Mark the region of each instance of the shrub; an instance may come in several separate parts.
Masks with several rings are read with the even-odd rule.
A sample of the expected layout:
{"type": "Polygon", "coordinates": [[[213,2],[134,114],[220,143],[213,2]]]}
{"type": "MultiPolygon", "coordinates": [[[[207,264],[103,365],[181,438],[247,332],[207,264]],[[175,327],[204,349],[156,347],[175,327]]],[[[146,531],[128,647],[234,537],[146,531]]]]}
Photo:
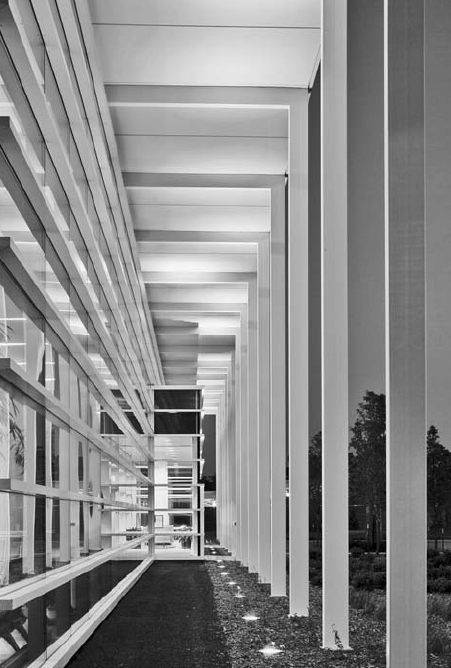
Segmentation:
{"type": "Polygon", "coordinates": [[[382,621],[386,619],[386,603],[385,598],[380,600],[375,604],[375,607],[373,615],[373,617],[377,620],[382,621]]]}
{"type": "Polygon", "coordinates": [[[385,572],[386,570],[386,561],[385,557],[376,557],[373,562],[373,571],[376,572],[385,572]]]}
{"type": "Polygon", "coordinates": [[[365,553],[365,550],[361,547],[355,546],[350,549],[350,555],[355,558],[357,558],[361,556],[365,553]]]}
{"type": "Polygon", "coordinates": [[[353,539],[349,541],[349,548],[351,552],[353,548],[357,547],[361,549],[365,552],[367,548],[367,540],[353,539]]]}
{"type": "Polygon", "coordinates": [[[351,586],[350,593],[350,605],[354,608],[362,611],[373,618],[379,620],[384,620],[386,615],[386,606],[385,597],[374,593],[364,589],[356,589],[351,586]]]}
{"type": "Polygon", "coordinates": [[[322,576],[320,573],[316,573],[316,574],[311,576],[310,581],[312,585],[317,586],[321,586],[322,584],[322,576]]]}
{"type": "Polygon", "coordinates": [[[351,580],[351,584],[357,589],[366,589],[370,591],[374,589],[374,576],[370,571],[366,570],[361,570],[356,572],[353,576],[351,580]]]}
{"type": "Polygon", "coordinates": [[[436,579],[428,579],[428,591],[432,592],[447,593],[451,593],[451,580],[445,577],[439,577],[436,579]]]}
{"type": "Polygon", "coordinates": [[[432,615],[428,617],[428,651],[433,654],[440,656],[441,655],[449,655],[451,652],[451,637],[450,637],[446,622],[438,616],[432,615]]]}
{"type": "Polygon", "coordinates": [[[321,548],[315,547],[311,547],[309,555],[311,560],[321,560],[322,556],[322,552],[321,548]]]}
{"type": "Polygon", "coordinates": [[[451,600],[449,596],[444,597],[436,594],[431,594],[433,595],[428,596],[428,615],[432,615],[440,617],[446,621],[451,621],[451,600]]]}
{"type": "Polygon", "coordinates": [[[374,588],[379,589],[384,589],[386,585],[386,576],[385,572],[375,572],[373,575],[373,580],[374,588]]]}

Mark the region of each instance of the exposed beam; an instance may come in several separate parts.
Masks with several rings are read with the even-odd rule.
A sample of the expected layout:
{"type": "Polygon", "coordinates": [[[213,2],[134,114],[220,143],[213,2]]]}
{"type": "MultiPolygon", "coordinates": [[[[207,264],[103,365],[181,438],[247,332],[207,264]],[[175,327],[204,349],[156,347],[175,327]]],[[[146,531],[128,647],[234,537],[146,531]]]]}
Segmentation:
{"type": "Polygon", "coordinates": [[[110,84],[105,86],[106,94],[110,106],[198,106],[202,107],[217,106],[225,107],[272,108],[288,108],[292,100],[297,94],[297,89],[287,88],[255,87],[183,86],[120,85],[110,84]]]}
{"type": "Polygon", "coordinates": [[[179,285],[199,285],[203,284],[240,285],[245,286],[257,273],[219,272],[143,272],[143,279],[145,283],[156,285],[166,285],[170,284],[179,285]]]}
{"type": "Polygon", "coordinates": [[[280,174],[271,175],[253,174],[211,174],[163,173],[131,172],[123,172],[124,183],[127,189],[134,188],[154,188],[158,187],[173,188],[254,188],[269,189],[276,186],[281,177],[280,174]]]}
{"type": "Polygon", "coordinates": [[[211,304],[207,303],[177,303],[155,302],[150,304],[150,306],[152,313],[168,313],[172,312],[177,313],[189,312],[198,314],[216,312],[224,314],[225,313],[235,314],[240,312],[242,304],[232,303],[211,304]]]}
{"type": "Polygon", "coordinates": [[[250,243],[254,244],[269,234],[265,232],[215,231],[181,230],[160,230],[136,229],[135,235],[137,242],[172,242],[215,243],[250,243]]]}

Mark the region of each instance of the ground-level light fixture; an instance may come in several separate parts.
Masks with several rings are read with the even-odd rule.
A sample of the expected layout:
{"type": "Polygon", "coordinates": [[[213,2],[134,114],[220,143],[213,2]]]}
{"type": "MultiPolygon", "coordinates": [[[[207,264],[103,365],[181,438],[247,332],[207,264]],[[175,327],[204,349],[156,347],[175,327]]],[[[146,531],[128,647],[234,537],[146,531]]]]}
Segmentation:
{"type": "Polygon", "coordinates": [[[269,642],[263,649],[257,650],[265,656],[273,656],[283,652],[284,650],[277,646],[274,642],[269,642]]]}
{"type": "Polygon", "coordinates": [[[229,574],[228,572],[224,571],[219,575],[224,576],[228,576],[229,574]]]}
{"type": "Polygon", "coordinates": [[[248,622],[252,621],[256,621],[261,618],[252,612],[249,612],[247,613],[242,618],[242,619],[248,622]]]}
{"type": "Polygon", "coordinates": [[[231,585],[235,585],[238,584],[234,581],[229,581],[228,584],[231,585]]]}

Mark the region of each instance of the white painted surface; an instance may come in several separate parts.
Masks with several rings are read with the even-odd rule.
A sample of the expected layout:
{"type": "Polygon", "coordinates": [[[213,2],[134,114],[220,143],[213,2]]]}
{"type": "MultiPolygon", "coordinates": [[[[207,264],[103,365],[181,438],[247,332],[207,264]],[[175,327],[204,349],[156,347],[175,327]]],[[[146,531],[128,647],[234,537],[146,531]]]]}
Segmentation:
{"type": "Polygon", "coordinates": [[[424,0],[397,0],[384,3],[385,39],[384,72],[385,124],[385,217],[387,448],[387,668],[425,668],[427,661],[427,569],[426,414],[426,378],[425,223],[424,116],[424,0]]]}
{"type": "Polygon", "coordinates": [[[127,0],[126,4],[109,0],[88,0],[93,21],[103,23],[128,23],[190,25],[250,25],[320,27],[320,0],[280,0],[276,3],[271,0],[230,0],[226,3],[213,2],[209,0],[184,0],[183,4],[176,0],[127,0]]]}
{"type": "Polygon", "coordinates": [[[319,32],[318,28],[298,30],[290,28],[282,29],[242,28],[154,27],[139,25],[95,25],[94,32],[100,67],[105,83],[124,83],[153,85],[256,86],[308,87],[319,48],[319,32]]]}
{"type": "Polygon", "coordinates": [[[191,206],[243,206],[270,207],[270,190],[262,188],[200,187],[157,187],[141,188],[131,186],[127,188],[128,198],[131,204],[167,205],[178,206],[184,205],[191,206]]]}
{"type": "Polygon", "coordinates": [[[270,207],[251,206],[247,207],[236,205],[221,206],[211,205],[161,205],[131,204],[130,208],[132,215],[135,230],[139,229],[150,230],[197,230],[207,232],[217,230],[222,230],[242,232],[269,231],[270,227],[270,207]]]}
{"type": "Polygon", "coordinates": [[[334,628],[338,634],[345,649],[349,647],[348,516],[348,455],[349,441],[348,418],[348,282],[347,257],[347,0],[323,0],[322,77],[322,107],[321,111],[322,143],[322,355],[323,524],[323,644],[325,648],[336,649],[334,628]]]}
{"type": "Polygon", "coordinates": [[[270,413],[271,435],[270,465],[271,481],[271,596],[286,596],[286,524],[285,520],[286,506],[286,380],[287,376],[286,357],[286,315],[285,206],[285,179],[281,179],[280,183],[273,187],[271,199],[270,271],[270,383],[271,405],[270,413]]]}
{"type": "Polygon", "coordinates": [[[213,107],[205,108],[109,106],[116,134],[157,135],[221,136],[238,137],[248,136],[279,137],[287,137],[287,114],[285,109],[255,109],[213,107]]]}
{"type": "Polygon", "coordinates": [[[282,138],[228,137],[192,137],[144,136],[119,135],[117,141],[120,161],[123,171],[136,172],[186,173],[203,174],[211,172],[222,174],[284,174],[287,168],[287,140],[282,138]]]}
{"type": "Polygon", "coordinates": [[[289,598],[291,615],[307,616],[309,609],[309,398],[309,343],[308,339],[309,317],[308,288],[309,284],[308,203],[308,94],[301,90],[298,102],[290,106],[290,146],[288,196],[288,393],[289,506],[289,598]]]}

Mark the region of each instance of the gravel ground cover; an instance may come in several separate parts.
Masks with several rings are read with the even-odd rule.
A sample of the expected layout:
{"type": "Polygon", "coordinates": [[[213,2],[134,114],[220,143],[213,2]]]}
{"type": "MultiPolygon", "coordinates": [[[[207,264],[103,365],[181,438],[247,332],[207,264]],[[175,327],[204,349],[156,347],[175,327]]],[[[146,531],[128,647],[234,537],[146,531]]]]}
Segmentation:
{"type": "Polygon", "coordinates": [[[214,588],[214,596],[219,620],[223,628],[233,668],[267,668],[272,665],[282,668],[385,668],[385,622],[373,620],[359,611],[350,610],[350,625],[352,652],[321,649],[321,589],[312,586],[310,598],[310,618],[288,618],[288,602],[286,598],[270,598],[269,586],[258,584],[256,577],[235,562],[223,562],[224,568],[216,561],[206,563],[214,588]],[[271,642],[284,647],[283,653],[266,658],[259,650],[271,642]],[[259,616],[260,620],[247,622],[241,618],[250,611],[259,616]],[[239,586],[246,598],[235,598],[239,586]],[[222,575],[225,570],[229,575],[222,575]],[[230,581],[237,582],[230,586],[230,581]]]}
{"type": "MultiPolygon", "coordinates": [[[[210,561],[207,566],[214,588],[214,596],[219,619],[224,631],[232,668],[267,668],[272,665],[276,668],[386,668],[385,647],[385,619],[376,619],[357,608],[350,608],[350,641],[353,651],[321,650],[321,588],[313,585],[310,590],[310,618],[288,618],[288,599],[270,597],[269,586],[259,584],[256,577],[234,561],[210,561]],[[271,642],[284,649],[283,653],[266,658],[259,650],[271,642]],[[249,613],[259,616],[259,620],[247,622],[241,618],[249,613]],[[244,598],[235,598],[237,591],[244,594],[244,598]],[[230,585],[230,581],[237,583],[230,585]]],[[[438,618],[435,613],[428,623],[429,641],[428,668],[451,668],[451,653],[445,641],[451,629],[451,622],[438,618]]],[[[374,607],[377,613],[384,594],[380,592],[370,592],[369,596],[376,599],[374,607]]]]}

